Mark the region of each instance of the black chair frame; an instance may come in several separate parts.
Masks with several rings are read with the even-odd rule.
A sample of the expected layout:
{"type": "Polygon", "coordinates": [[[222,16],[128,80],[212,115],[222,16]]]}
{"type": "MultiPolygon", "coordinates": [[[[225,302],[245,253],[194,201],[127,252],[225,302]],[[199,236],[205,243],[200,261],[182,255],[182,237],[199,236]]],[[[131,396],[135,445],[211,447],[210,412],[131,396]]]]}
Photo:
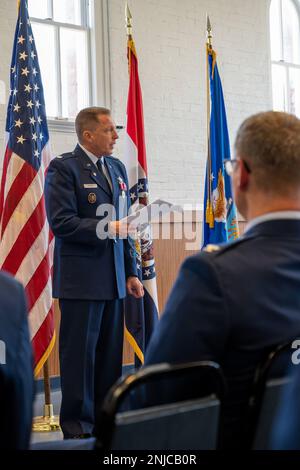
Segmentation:
{"type": "Polygon", "coordinates": [[[299,339],[300,335],[279,345],[275,346],[267,353],[267,357],[262,361],[256,369],[252,391],[249,402],[249,417],[247,435],[247,447],[252,448],[253,443],[261,409],[265,390],[268,379],[271,379],[270,374],[271,369],[277,359],[283,354],[287,353],[292,349],[292,345],[295,339],[299,339]]]}
{"type": "Polygon", "coordinates": [[[101,424],[96,427],[96,450],[104,452],[110,450],[115,427],[115,416],[120,406],[132,389],[139,385],[146,384],[154,379],[171,378],[183,378],[194,372],[198,372],[210,377],[214,383],[213,390],[214,395],[222,402],[225,392],[225,382],[220,365],[212,361],[199,361],[190,363],[176,364],[162,363],[144,367],[140,369],[135,373],[131,373],[118,380],[108,393],[104,402],[100,415],[98,419],[101,424]]]}

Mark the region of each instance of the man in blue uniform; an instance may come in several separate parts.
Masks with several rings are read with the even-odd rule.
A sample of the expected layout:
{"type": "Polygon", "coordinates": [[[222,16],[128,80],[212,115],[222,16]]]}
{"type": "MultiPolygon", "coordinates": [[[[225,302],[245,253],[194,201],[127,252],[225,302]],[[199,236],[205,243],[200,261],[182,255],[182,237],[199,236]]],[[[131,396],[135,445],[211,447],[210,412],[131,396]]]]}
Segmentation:
{"type": "Polygon", "coordinates": [[[25,296],[23,287],[8,274],[1,272],[0,277],[0,389],[1,403],[0,426],[0,449],[28,449],[31,431],[33,410],[34,389],[33,366],[33,357],[29,333],[25,296]]]}
{"type": "Polygon", "coordinates": [[[121,374],[123,337],[123,299],[127,292],[137,298],[143,296],[143,288],[137,276],[134,242],[126,236],[127,226],[118,221],[127,214],[129,205],[127,173],[124,165],[117,159],[111,156],[118,135],[109,110],[95,107],[84,109],[78,114],[75,123],[79,143],[73,152],[62,155],[51,162],[46,178],[45,193],[48,219],[55,238],[53,285],[54,298],[59,298],[61,317],[59,353],[60,359],[62,399],[60,422],[65,438],[82,436],[87,437],[93,433],[95,415],[108,390],[121,374]]]}
{"type": "Polygon", "coordinates": [[[181,268],[160,323],[153,335],[146,356],[145,365],[162,362],[175,363],[208,359],[220,363],[228,383],[228,391],[224,405],[221,426],[221,447],[240,447],[243,442],[243,429],[254,369],[270,347],[294,338],[300,331],[300,128],[300,122],[296,117],[283,113],[268,112],[256,115],[246,120],[239,129],[235,145],[236,158],[225,165],[232,178],[235,201],[240,212],[248,223],[244,236],[236,242],[222,246],[208,246],[206,251],[187,259],[181,268]]]}

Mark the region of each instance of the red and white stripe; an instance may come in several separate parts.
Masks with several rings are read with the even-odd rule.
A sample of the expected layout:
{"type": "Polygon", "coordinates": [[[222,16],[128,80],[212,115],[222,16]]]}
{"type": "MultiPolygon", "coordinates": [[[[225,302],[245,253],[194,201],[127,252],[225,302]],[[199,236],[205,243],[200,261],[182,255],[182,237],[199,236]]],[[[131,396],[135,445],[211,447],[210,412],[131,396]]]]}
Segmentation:
{"type": "Polygon", "coordinates": [[[13,152],[7,146],[3,166],[0,199],[0,269],[7,271],[17,278],[24,286],[27,293],[31,339],[34,347],[36,372],[40,369],[49,352],[49,348],[54,339],[53,306],[51,284],[51,276],[54,240],[49,228],[46,216],[44,196],[44,189],[45,173],[51,158],[49,144],[46,144],[42,152],[42,165],[38,171],[13,152]]]}

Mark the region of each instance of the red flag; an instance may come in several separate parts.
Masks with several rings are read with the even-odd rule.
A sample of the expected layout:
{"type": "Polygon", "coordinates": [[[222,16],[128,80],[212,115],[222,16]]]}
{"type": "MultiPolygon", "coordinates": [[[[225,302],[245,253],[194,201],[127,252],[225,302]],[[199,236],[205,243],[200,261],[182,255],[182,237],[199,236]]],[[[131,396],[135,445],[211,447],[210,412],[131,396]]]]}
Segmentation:
{"type": "MultiPolygon", "coordinates": [[[[124,157],[124,162],[126,166],[129,180],[130,194],[132,204],[148,205],[149,201],[145,139],[142,95],[138,71],[138,62],[133,39],[128,39],[128,59],[130,80],[129,85],[127,109],[127,116],[126,139],[124,157]]],[[[136,243],[137,259],[137,266],[140,279],[143,283],[145,294],[144,298],[137,300],[131,297],[127,298],[125,311],[126,335],[136,354],[140,362],[144,363],[144,353],[150,338],[154,326],[158,319],[158,308],[155,263],[153,252],[153,244],[151,236],[151,227],[147,226],[141,235],[140,241],[136,243]]]]}
{"type": "Polygon", "coordinates": [[[6,149],[3,166],[0,190],[0,268],[11,273],[24,285],[27,294],[31,337],[35,358],[35,374],[39,372],[50,353],[55,341],[51,279],[52,253],[54,241],[47,222],[44,200],[44,178],[50,159],[49,139],[43,91],[36,49],[28,12],[27,1],[21,0],[13,48],[10,83],[11,89],[6,122],[6,149]]]}

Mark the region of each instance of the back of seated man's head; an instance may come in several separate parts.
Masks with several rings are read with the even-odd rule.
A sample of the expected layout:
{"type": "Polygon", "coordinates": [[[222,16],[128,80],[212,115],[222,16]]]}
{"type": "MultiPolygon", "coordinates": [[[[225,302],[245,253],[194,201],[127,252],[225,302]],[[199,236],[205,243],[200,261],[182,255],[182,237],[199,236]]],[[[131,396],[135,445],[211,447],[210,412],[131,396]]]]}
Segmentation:
{"type": "Polygon", "coordinates": [[[251,178],[255,183],[256,189],[266,193],[273,193],[277,195],[289,196],[300,189],[300,120],[293,115],[281,112],[273,112],[271,111],[257,114],[245,120],[238,131],[235,144],[235,149],[237,157],[245,161],[251,172],[251,178]]]}

